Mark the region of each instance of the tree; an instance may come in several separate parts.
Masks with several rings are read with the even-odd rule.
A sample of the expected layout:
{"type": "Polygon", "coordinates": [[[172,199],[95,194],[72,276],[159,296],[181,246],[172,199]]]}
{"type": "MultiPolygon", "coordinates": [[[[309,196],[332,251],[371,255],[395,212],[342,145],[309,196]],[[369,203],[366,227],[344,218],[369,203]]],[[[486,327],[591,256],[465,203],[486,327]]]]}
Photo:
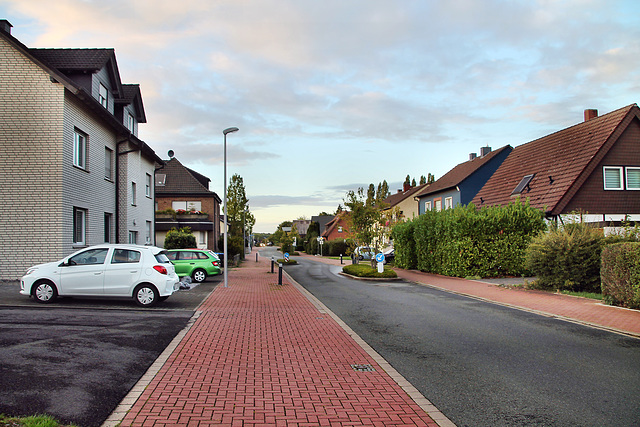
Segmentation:
{"type": "Polygon", "coordinates": [[[416,181],[414,177],[411,182],[411,187],[415,187],[416,185],[416,181]]]}
{"type": "Polygon", "coordinates": [[[407,175],[404,182],[405,185],[410,185],[411,181],[410,175],[407,175]]]}
{"type": "MultiPolygon", "coordinates": [[[[242,177],[238,174],[234,174],[231,178],[227,192],[227,219],[229,238],[239,238],[242,242],[246,229],[250,232],[255,224],[255,219],[249,210],[249,200],[246,196],[245,188],[242,177]]],[[[244,250],[241,249],[242,254],[244,257],[244,250]]]]}
{"type": "Polygon", "coordinates": [[[427,179],[423,174],[420,178],[420,185],[426,184],[427,183],[427,179]]]}
{"type": "Polygon", "coordinates": [[[368,188],[367,195],[366,204],[370,206],[376,205],[375,204],[376,200],[375,187],[373,183],[371,183],[368,188]]]}
{"type": "Polygon", "coordinates": [[[183,227],[178,230],[176,228],[172,228],[167,234],[164,243],[164,249],[178,249],[193,248],[197,247],[196,237],[193,235],[190,227],[183,227]]]}
{"type": "Polygon", "coordinates": [[[430,184],[434,182],[435,182],[435,176],[430,173],[428,173],[427,181],[426,183],[430,184]]]}
{"type": "Polygon", "coordinates": [[[387,183],[385,179],[383,182],[378,185],[378,187],[376,197],[376,203],[377,205],[381,205],[384,199],[385,200],[390,195],[388,183],[387,183]]]}
{"type": "Polygon", "coordinates": [[[383,216],[380,208],[369,204],[366,201],[363,188],[359,188],[356,193],[352,190],[347,193],[344,203],[350,210],[349,221],[350,232],[354,239],[356,246],[366,246],[373,247],[378,252],[381,248],[379,247],[382,241],[382,236],[384,232],[384,227],[383,216]]]}

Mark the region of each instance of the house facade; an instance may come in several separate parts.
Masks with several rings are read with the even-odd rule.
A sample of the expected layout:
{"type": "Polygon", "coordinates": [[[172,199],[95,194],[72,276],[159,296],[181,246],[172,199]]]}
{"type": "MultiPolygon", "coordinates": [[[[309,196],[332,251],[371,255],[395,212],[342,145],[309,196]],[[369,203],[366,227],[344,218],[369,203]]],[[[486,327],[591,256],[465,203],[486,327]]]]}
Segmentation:
{"type": "Polygon", "coordinates": [[[349,212],[342,211],[335,215],[333,219],[326,224],[325,229],[320,235],[327,241],[332,241],[338,239],[348,239],[352,237],[351,233],[349,231],[349,212]]]}
{"type": "Polygon", "coordinates": [[[190,227],[196,239],[198,248],[220,252],[219,241],[221,233],[221,221],[220,208],[221,200],[215,192],[209,190],[210,179],[203,175],[185,166],[176,158],[172,158],[156,171],[156,225],[155,232],[157,245],[162,248],[167,232],[174,228],[190,227]],[[162,214],[168,210],[176,211],[175,213],[162,214]]]}
{"type": "Polygon", "coordinates": [[[618,226],[622,221],[640,221],[640,109],[634,104],[600,116],[596,110],[584,110],[584,122],[516,147],[473,199],[475,206],[507,205],[517,197],[529,201],[530,205],[544,211],[547,218],[559,221],[579,214],[583,221],[603,226],[618,226]]]}
{"type": "Polygon", "coordinates": [[[153,177],[155,168],[163,162],[149,146],[137,137],[137,125],[146,121],[139,87],[121,84],[114,49],[30,49],[11,35],[11,23],[0,19],[0,149],[3,154],[0,161],[0,180],[9,209],[0,218],[0,227],[4,230],[0,253],[0,279],[17,279],[32,265],[59,259],[78,249],[103,242],[118,242],[153,243],[153,177]]]}
{"type": "Polygon", "coordinates": [[[460,204],[464,205],[468,204],[507,157],[512,150],[512,146],[506,146],[494,151],[489,146],[481,148],[480,157],[471,152],[469,161],[459,164],[436,181],[415,195],[418,205],[418,213],[422,214],[430,210],[438,211],[455,207],[460,204]]]}

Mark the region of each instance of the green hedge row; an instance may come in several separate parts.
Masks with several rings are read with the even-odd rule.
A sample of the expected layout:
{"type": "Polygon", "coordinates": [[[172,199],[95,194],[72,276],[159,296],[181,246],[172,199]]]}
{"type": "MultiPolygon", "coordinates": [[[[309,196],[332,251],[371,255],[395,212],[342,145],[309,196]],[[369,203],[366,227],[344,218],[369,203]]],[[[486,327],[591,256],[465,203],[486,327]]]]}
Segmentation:
{"type": "Polygon", "coordinates": [[[396,256],[395,260],[396,266],[407,269],[417,269],[427,272],[459,277],[476,276],[484,277],[519,276],[526,273],[524,265],[524,252],[532,238],[546,228],[542,211],[531,207],[527,202],[517,200],[505,207],[484,207],[479,210],[472,204],[441,211],[429,211],[410,221],[396,225],[392,232],[396,256]]]}
{"type": "Polygon", "coordinates": [[[636,309],[640,309],[640,242],[626,242],[616,244],[608,245],[603,248],[601,256],[602,261],[600,273],[603,298],[606,303],[636,309]]]}

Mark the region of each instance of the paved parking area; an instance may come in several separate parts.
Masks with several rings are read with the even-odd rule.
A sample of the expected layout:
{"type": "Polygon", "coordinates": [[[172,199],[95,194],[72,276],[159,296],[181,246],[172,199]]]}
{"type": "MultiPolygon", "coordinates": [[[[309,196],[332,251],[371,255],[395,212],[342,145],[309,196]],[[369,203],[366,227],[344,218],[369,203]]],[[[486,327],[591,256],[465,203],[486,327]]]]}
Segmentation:
{"type": "Polygon", "coordinates": [[[46,413],[64,422],[86,427],[100,426],[173,339],[191,320],[196,309],[220,282],[220,278],[214,277],[188,291],[179,291],[153,308],[142,309],[131,300],[62,298],[51,304],[41,304],[20,294],[18,281],[0,283],[0,413],[19,416],[46,413]]]}

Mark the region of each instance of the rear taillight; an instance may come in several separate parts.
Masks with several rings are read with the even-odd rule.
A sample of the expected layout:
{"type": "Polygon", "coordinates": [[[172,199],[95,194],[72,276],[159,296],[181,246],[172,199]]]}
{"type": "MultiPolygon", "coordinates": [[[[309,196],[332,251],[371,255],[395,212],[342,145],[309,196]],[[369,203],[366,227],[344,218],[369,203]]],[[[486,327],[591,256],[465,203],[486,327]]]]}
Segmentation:
{"type": "Polygon", "coordinates": [[[219,266],[219,262],[217,261],[212,261],[213,266],[217,267],[219,266]]]}
{"type": "Polygon", "coordinates": [[[159,265],[155,265],[153,268],[161,274],[166,275],[168,274],[166,267],[159,265]]]}

